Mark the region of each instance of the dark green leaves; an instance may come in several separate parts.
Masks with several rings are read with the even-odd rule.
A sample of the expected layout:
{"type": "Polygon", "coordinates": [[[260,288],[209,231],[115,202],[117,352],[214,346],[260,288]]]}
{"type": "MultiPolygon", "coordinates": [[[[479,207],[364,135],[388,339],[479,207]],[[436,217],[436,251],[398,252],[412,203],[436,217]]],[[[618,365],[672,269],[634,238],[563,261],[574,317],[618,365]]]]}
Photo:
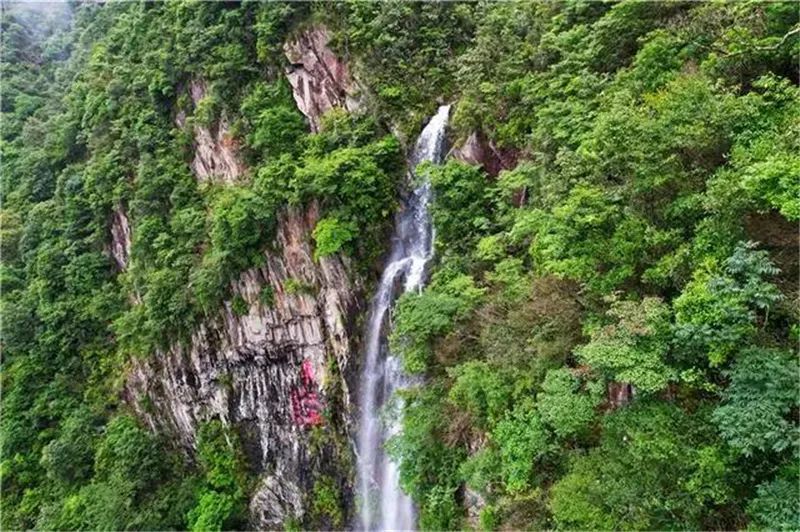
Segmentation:
{"type": "Polygon", "coordinates": [[[790,413],[800,405],[800,396],[797,389],[798,365],[797,356],[792,352],[778,349],[750,348],[738,354],[729,373],[730,385],[723,395],[723,403],[715,410],[713,418],[719,427],[723,438],[733,447],[747,456],[757,452],[781,452],[796,444],[799,436],[797,424],[790,413]]]}

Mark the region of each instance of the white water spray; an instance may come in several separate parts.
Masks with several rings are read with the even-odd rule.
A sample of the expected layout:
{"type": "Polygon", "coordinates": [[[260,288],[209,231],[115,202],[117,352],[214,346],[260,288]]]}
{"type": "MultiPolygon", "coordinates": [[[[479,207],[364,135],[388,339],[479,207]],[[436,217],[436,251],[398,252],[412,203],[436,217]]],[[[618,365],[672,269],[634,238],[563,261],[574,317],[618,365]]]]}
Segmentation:
{"type": "MultiPolygon", "coordinates": [[[[403,292],[421,290],[425,277],[426,267],[433,253],[433,234],[428,206],[431,196],[430,183],[424,182],[416,187],[408,198],[404,209],[397,215],[389,258],[370,308],[364,365],[360,386],[360,402],[361,410],[358,440],[359,459],[358,470],[360,495],[362,499],[359,525],[365,530],[412,530],[415,526],[414,508],[411,499],[399,488],[399,471],[397,465],[387,457],[383,447],[388,438],[401,429],[399,415],[386,425],[381,422],[380,413],[396,392],[408,384],[399,360],[389,352],[386,343],[388,314],[397,296],[397,287],[402,280],[403,292]]],[[[409,162],[412,180],[418,164],[425,161],[441,164],[444,154],[444,134],[450,109],[449,105],[440,107],[420,134],[409,162]]]]}

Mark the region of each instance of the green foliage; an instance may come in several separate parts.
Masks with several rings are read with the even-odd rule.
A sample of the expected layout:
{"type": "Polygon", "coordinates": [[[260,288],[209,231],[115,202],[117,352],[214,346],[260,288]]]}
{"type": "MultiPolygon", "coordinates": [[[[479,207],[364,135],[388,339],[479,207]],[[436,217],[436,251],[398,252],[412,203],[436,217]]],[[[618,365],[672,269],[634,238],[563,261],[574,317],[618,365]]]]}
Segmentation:
{"type": "Polygon", "coordinates": [[[723,402],[715,411],[713,417],[719,427],[722,437],[734,448],[746,455],[760,451],[782,452],[797,442],[798,428],[790,413],[800,405],[800,399],[796,387],[799,368],[796,355],[790,351],[760,348],[749,348],[739,353],[727,375],[731,381],[723,396],[723,402]]]}
{"type": "Polygon", "coordinates": [[[581,434],[588,428],[596,416],[596,409],[600,402],[604,390],[601,383],[594,382],[588,383],[586,392],[581,392],[581,382],[566,368],[548,371],[542,384],[542,390],[537,396],[536,401],[537,409],[543,422],[549,426],[558,437],[566,438],[581,434]]]}
{"type": "MultiPolygon", "coordinates": [[[[558,527],[596,529],[659,529],[668,525],[697,528],[703,511],[702,503],[686,494],[683,487],[695,477],[698,466],[694,458],[699,452],[695,445],[698,438],[708,438],[700,429],[704,420],[689,416],[674,406],[650,404],[623,410],[605,417],[601,445],[587,454],[575,456],[566,475],[555,484],[551,490],[550,503],[558,527]]],[[[714,489],[724,489],[727,481],[724,477],[715,479],[714,489]]]]}
{"type": "Polygon", "coordinates": [[[264,307],[270,308],[274,306],[275,302],[275,294],[274,289],[270,284],[265,284],[262,288],[259,293],[259,300],[264,307]]]}
{"type": "Polygon", "coordinates": [[[481,511],[479,518],[480,529],[486,531],[496,530],[498,523],[498,518],[495,509],[491,506],[485,506],[481,511]]]}
{"type": "Polygon", "coordinates": [[[471,488],[485,493],[490,491],[498,486],[502,485],[503,478],[501,474],[501,459],[498,450],[494,447],[485,447],[467,458],[460,466],[459,473],[464,482],[471,488]]]}
{"type": "Polygon", "coordinates": [[[246,504],[247,480],[240,445],[235,434],[216,419],[201,425],[198,436],[198,456],[203,473],[204,479],[198,493],[198,502],[187,515],[190,530],[225,530],[234,529],[246,523],[246,504]]]}
{"type": "MultiPolygon", "coordinates": [[[[183,527],[185,513],[194,502],[193,491],[194,478],[190,476],[170,482],[165,482],[165,477],[178,476],[186,473],[182,467],[164,459],[164,447],[151,434],[140,428],[132,418],[125,416],[115,417],[107,426],[105,433],[98,441],[92,461],[94,465],[94,475],[91,482],[74,491],[64,493],[64,499],[41,507],[36,524],[38,528],[78,529],[93,528],[104,529],[149,528],[158,523],[173,527],[183,527]]],[[[68,457],[45,455],[50,460],[68,457]]],[[[71,479],[62,486],[73,484],[78,479],[71,479]]]]}
{"type": "Polygon", "coordinates": [[[461,253],[471,251],[478,236],[484,233],[490,228],[488,182],[485,174],[476,167],[455,161],[451,161],[441,167],[430,166],[419,168],[416,172],[429,178],[436,199],[431,206],[431,214],[436,233],[437,242],[450,253],[461,253]]]}
{"type": "Polygon", "coordinates": [[[249,305],[245,299],[241,295],[237,294],[231,302],[231,309],[235,315],[240,316],[246,316],[249,312],[249,305]]]}
{"type": "Polygon", "coordinates": [[[765,319],[769,311],[783,297],[776,287],[763,278],[780,273],[773,265],[764,251],[754,251],[755,243],[740,243],[721,268],[712,263],[696,272],[694,278],[675,301],[676,335],[682,349],[696,355],[706,355],[712,366],[718,366],[725,362],[742,344],[745,339],[755,334],[759,312],[763,312],[765,319]]]}
{"type": "Polygon", "coordinates": [[[344,525],[344,518],[341,501],[339,495],[340,491],[331,477],[323,477],[315,481],[313,490],[311,508],[313,519],[322,522],[328,522],[332,528],[339,529],[344,525]]]}
{"type": "Polygon", "coordinates": [[[340,251],[354,239],[356,235],[356,228],[351,224],[342,223],[337,218],[326,218],[319,221],[314,230],[313,234],[316,244],[314,254],[316,258],[328,256],[340,251]]]}
{"type": "Polygon", "coordinates": [[[449,445],[442,440],[448,424],[445,406],[441,400],[442,390],[433,385],[404,392],[403,419],[403,431],[390,439],[387,443],[388,453],[399,462],[401,487],[420,505],[420,524],[423,528],[448,529],[458,528],[459,520],[455,498],[459,480],[458,467],[464,456],[464,450],[457,446],[449,445]]]}
{"type": "Polygon", "coordinates": [[[528,400],[516,404],[496,426],[492,432],[492,438],[499,448],[501,474],[507,490],[511,493],[518,493],[531,486],[534,464],[545,456],[551,450],[550,438],[532,401],[528,400]]]}
{"type": "Polygon", "coordinates": [[[731,148],[730,163],[721,169],[709,183],[711,198],[719,209],[725,208],[731,216],[738,211],[754,209],[761,211],[776,209],[788,220],[797,220],[800,216],[799,193],[796,180],[790,178],[797,174],[800,161],[797,155],[797,117],[799,112],[797,88],[792,86],[788,80],[771,75],[767,75],[753,82],[755,92],[748,94],[750,114],[761,127],[742,135],[731,148]]]}
{"type": "Polygon", "coordinates": [[[800,522],[800,512],[796,500],[796,491],[799,478],[797,465],[791,465],[784,468],[774,480],[758,485],[757,495],[749,504],[747,510],[752,519],[751,526],[755,529],[795,530],[800,522]]]}
{"type": "Polygon", "coordinates": [[[212,530],[223,530],[229,528],[226,524],[231,516],[234,512],[235,501],[232,496],[214,491],[208,491],[201,494],[197,505],[191,511],[188,516],[188,520],[192,531],[196,532],[212,530]]]}
{"type": "Polygon", "coordinates": [[[432,355],[432,340],[437,336],[448,332],[456,321],[465,317],[481,298],[483,290],[475,286],[474,280],[467,276],[461,275],[439,283],[435,282],[421,293],[406,292],[398,301],[394,311],[394,327],[389,340],[392,351],[402,357],[404,369],[411,373],[420,373],[425,371],[432,355]]]}
{"type": "Polygon", "coordinates": [[[75,411],[63,422],[61,433],[58,438],[51,440],[42,450],[41,464],[47,472],[48,477],[54,481],[63,483],[67,485],[87,480],[91,478],[94,466],[95,448],[95,443],[98,437],[98,419],[88,409],[83,408],[75,411]]]}
{"type": "Polygon", "coordinates": [[[302,295],[304,294],[309,295],[313,294],[315,290],[314,286],[301,280],[290,278],[284,282],[283,288],[287,295],[302,295]]]}
{"type": "Polygon", "coordinates": [[[482,361],[470,361],[455,367],[448,371],[449,376],[454,379],[448,394],[449,400],[459,408],[468,412],[473,416],[475,425],[484,428],[494,425],[503,415],[511,403],[512,395],[512,388],[499,372],[488,364],[482,361]]]}
{"type": "Polygon", "coordinates": [[[320,9],[323,19],[330,22],[336,30],[336,42],[341,50],[356,53],[363,63],[361,76],[378,99],[381,115],[391,117],[406,137],[418,131],[424,118],[428,117],[434,109],[433,103],[438,96],[451,92],[454,88],[453,72],[456,67],[457,52],[468,42],[472,20],[470,16],[471,6],[457,3],[436,3],[413,5],[395,1],[373,4],[351,1],[337,5],[334,9],[320,9]]]}
{"type": "MultiPolygon", "coordinates": [[[[263,264],[279,221],[315,209],[320,219],[313,235],[316,257],[345,253],[368,278],[382,253],[404,173],[403,154],[438,102],[453,102],[451,142],[475,135],[488,166],[507,168],[496,178],[460,162],[424,169],[435,191],[432,211],[437,240],[432,284],[420,294],[406,294],[394,311],[391,346],[411,372],[426,372],[426,388],[408,392],[403,431],[389,445],[400,462],[402,484],[418,504],[422,529],[462,529],[464,482],[487,500],[485,528],[797,529],[796,300],[784,296],[796,292],[798,196],[798,11],[792,2],[698,3],[624,1],[615,3],[570,2],[402,3],[107,3],[30,9],[22,3],[2,6],[2,232],[0,236],[3,330],[0,523],[3,529],[244,529],[249,483],[235,436],[215,422],[200,430],[196,472],[175,449],[125,415],[120,390],[129,358],[179,343],[228,301],[237,314],[249,306],[229,288],[240,271],[263,264]],[[284,41],[296,29],[320,22],[330,26],[333,47],[358,77],[362,115],[331,109],[311,136],[284,80],[284,41]],[[191,170],[194,128],[202,126],[215,138],[223,118],[229,129],[219,138],[240,151],[249,170],[234,183],[199,183],[191,170]],[[111,259],[111,230],[123,217],[133,232],[126,264],[111,259]],[[624,406],[600,393],[607,379],[633,384],[637,394],[624,406]],[[208,89],[193,110],[189,91],[194,81],[208,89]]],[[[323,478],[316,491],[324,527],[336,527],[347,500],[323,478]]],[[[311,293],[315,288],[290,278],[282,289],[289,294],[311,293]]],[[[276,295],[266,287],[257,299],[270,308],[276,295]]],[[[160,406],[137,399],[151,414],[160,406]]]]}
{"type": "MultiPolygon", "coordinates": [[[[340,241],[345,228],[350,233],[354,232],[356,227],[380,227],[389,220],[394,202],[395,187],[394,180],[399,171],[399,146],[392,136],[362,146],[354,144],[360,139],[339,139],[340,133],[334,130],[328,134],[324,129],[317,143],[310,146],[303,160],[303,166],[296,169],[290,185],[294,187],[298,198],[320,198],[324,207],[338,222],[338,238],[332,242],[340,241]],[[322,154],[318,153],[319,144],[329,142],[337,146],[332,151],[322,154]]],[[[381,232],[369,231],[360,235],[357,248],[364,257],[372,260],[379,252],[378,238],[381,232]]]]}
{"type": "Polygon", "coordinates": [[[258,245],[263,243],[265,236],[271,233],[270,229],[274,223],[274,206],[264,202],[257,194],[245,188],[229,186],[218,191],[211,199],[209,236],[213,254],[219,254],[229,261],[232,268],[242,268],[254,262],[253,254],[257,253],[258,245]]]}
{"type": "Polygon", "coordinates": [[[610,324],[599,328],[591,333],[591,341],[577,350],[579,358],[611,379],[631,384],[644,394],[656,392],[665,388],[668,383],[675,378],[675,372],[666,362],[670,338],[670,309],[661,300],[654,298],[646,298],[640,302],[628,301],[615,301],[606,315],[614,321],[610,324]]]}
{"type": "Polygon", "coordinates": [[[247,147],[257,153],[261,160],[276,159],[283,154],[295,154],[302,145],[302,140],[306,133],[306,126],[303,118],[293,103],[290,91],[285,83],[280,82],[270,85],[259,82],[246,95],[242,100],[241,111],[248,130],[246,135],[247,147]]]}

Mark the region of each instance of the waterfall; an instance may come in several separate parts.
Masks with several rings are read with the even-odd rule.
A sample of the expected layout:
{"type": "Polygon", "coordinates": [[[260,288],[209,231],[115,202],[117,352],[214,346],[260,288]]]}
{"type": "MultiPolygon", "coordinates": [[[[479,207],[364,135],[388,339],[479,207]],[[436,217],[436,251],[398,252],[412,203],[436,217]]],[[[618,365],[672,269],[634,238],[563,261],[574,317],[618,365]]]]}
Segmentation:
{"type": "Polygon", "coordinates": [[[441,164],[444,154],[444,135],[449,113],[449,105],[440,107],[420,134],[409,162],[410,176],[416,187],[409,196],[402,211],[396,217],[389,258],[371,304],[365,346],[365,355],[360,387],[360,422],[358,438],[359,461],[358,465],[359,489],[362,500],[359,525],[365,530],[412,530],[415,525],[414,509],[411,499],[399,488],[399,471],[397,465],[386,456],[383,447],[387,439],[400,430],[400,416],[394,416],[390,423],[382,423],[380,417],[383,408],[397,391],[408,385],[408,377],[404,375],[400,361],[387,350],[386,341],[388,314],[396,298],[400,281],[405,292],[421,289],[425,279],[426,267],[433,252],[433,231],[428,210],[431,194],[429,182],[415,183],[415,169],[423,160],[441,164]]]}

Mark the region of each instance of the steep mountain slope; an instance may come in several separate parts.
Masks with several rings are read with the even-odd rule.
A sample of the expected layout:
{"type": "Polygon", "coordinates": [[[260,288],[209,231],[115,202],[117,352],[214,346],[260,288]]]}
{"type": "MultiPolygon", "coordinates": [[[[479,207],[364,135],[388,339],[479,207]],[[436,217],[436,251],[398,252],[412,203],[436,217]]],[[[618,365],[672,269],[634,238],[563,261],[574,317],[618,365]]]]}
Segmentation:
{"type": "Polygon", "coordinates": [[[358,500],[355,445],[366,311],[388,249],[393,217],[406,198],[406,159],[415,137],[440,104],[452,103],[447,164],[418,168],[431,181],[435,250],[428,287],[403,295],[391,316],[390,348],[422,385],[404,392],[402,430],[386,446],[400,466],[400,484],[416,504],[420,529],[800,528],[798,505],[798,244],[800,152],[800,31],[794,2],[625,2],[76,3],[49,9],[2,4],[2,62],[2,528],[7,529],[337,529],[355,526],[358,500]]]}

